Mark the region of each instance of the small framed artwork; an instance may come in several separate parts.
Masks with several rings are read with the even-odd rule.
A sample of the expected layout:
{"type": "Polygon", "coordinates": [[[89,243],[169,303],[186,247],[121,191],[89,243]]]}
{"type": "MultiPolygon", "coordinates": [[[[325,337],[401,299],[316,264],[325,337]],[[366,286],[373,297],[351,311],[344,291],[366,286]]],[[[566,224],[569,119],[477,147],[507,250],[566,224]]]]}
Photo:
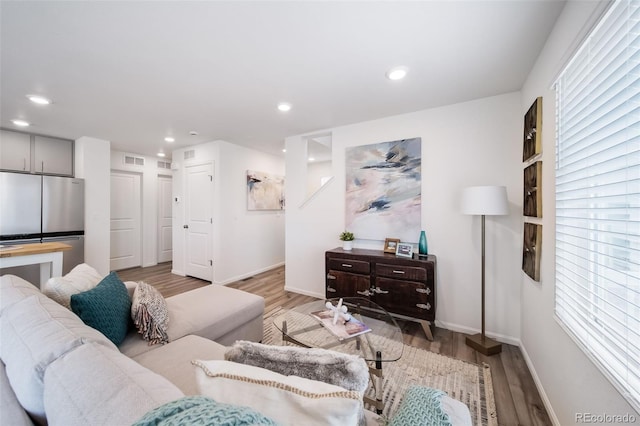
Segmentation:
{"type": "Polygon", "coordinates": [[[540,259],[541,255],[540,251],[542,236],[542,225],[530,223],[525,223],[524,226],[523,251],[522,268],[525,273],[534,280],[538,282],[540,281],[540,259]]]}
{"type": "Polygon", "coordinates": [[[400,239],[388,238],[385,239],[384,248],[384,252],[387,253],[396,253],[397,245],[399,242],[400,244],[400,239]]]}
{"type": "Polygon", "coordinates": [[[524,169],[524,182],[523,186],[524,190],[523,197],[524,201],[523,206],[523,212],[524,216],[535,217],[542,218],[542,161],[536,161],[524,169]]]}
{"type": "Polygon", "coordinates": [[[399,242],[397,245],[396,255],[399,256],[405,257],[409,257],[409,258],[413,257],[413,246],[412,244],[399,242]]]}
{"type": "Polygon", "coordinates": [[[541,139],[542,125],[542,97],[538,97],[534,102],[527,112],[524,117],[523,153],[523,162],[525,162],[536,155],[541,153],[542,143],[541,139]]]}

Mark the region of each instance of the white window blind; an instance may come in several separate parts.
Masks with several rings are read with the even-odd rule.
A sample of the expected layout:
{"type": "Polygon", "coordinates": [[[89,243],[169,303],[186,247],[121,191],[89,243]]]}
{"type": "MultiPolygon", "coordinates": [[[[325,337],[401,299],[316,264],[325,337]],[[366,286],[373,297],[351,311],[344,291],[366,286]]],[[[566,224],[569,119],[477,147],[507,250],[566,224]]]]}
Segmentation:
{"type": "Polygon", "coordinates": [[[640,0],[618,0],[612,5],[556,82],[557,96],[556,197],[556,279],[555,304],[556,316],[572,337],[634,407],[640,412],[640,52],[640,0]]]}

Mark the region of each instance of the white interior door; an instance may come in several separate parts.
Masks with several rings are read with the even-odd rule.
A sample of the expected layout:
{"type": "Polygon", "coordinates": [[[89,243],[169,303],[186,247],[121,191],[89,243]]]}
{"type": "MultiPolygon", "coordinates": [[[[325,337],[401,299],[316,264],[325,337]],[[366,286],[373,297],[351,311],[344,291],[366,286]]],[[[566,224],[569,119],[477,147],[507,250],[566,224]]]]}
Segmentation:
{"type": "Polygon", "coordinates": [[[163,176],[158,176],[158,262],[166,262],[172,260],[172,181],[171,177],[163,176]]]}
{"type": "Polygon", "coordinates": [[[141,182],[140,175],[112,172],[111,177],[110,212],[110,266],[111,270],[116,270],[139,266],[141,265],[141,182]]]}
{"type": "Polygon", "coordinates": [[[213,189],[213,169],[212,164],[186,167],[186,216],[186,222],[183,226],[186,234],[186,275],[210,281],[213,279],[212,240],[212,211],[213,189]]]}

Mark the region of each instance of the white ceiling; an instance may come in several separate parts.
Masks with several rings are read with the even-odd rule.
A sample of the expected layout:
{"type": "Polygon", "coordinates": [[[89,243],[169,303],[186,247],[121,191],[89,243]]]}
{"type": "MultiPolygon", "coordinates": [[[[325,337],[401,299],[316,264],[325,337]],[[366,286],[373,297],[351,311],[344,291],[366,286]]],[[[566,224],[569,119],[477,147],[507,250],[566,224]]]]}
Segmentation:
{"type": "Polygon", "coordinates": [[[112,141],[112,148],[145,155],[219,139],[282,156],[284,137],[519,90],[539,53],[565,2],[553,0],[376,2],[237,2],[198,2],[2,1],[0,5],[0,116],[2,128],[16,128],[10,120],[21,117],[33,123],[30,132],[75,139],[86,135],[112,141]],[[409,68],[409,74],[402,82],[385,79],[385,71],[398,64],[409,68]],[[26,94],[40,94],[53,98],[54,104],[43,108],[27,101],[26,94]],[[277,111],[276,104],[285,101],[294,106],[288,114],[277,111]],[[177,139],[172,145],[162,141],[169,134],[177,139]]]}

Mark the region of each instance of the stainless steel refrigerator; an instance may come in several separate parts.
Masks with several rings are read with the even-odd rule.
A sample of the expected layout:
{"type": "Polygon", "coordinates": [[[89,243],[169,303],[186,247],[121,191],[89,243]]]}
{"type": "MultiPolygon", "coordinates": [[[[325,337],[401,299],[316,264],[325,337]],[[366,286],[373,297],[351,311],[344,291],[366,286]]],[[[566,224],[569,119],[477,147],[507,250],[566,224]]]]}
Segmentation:
{"type": "MultiPolygon", "coordinates": [[[[84,179],[5,172],[0,172],[0,245],[17,245],[38,242],[58,241],[71,245],[73,249],[63,252],[63,274],[65,274],[78,264],[84,262],[84,179]]],[[[39,265],[28,266],[0,269],[0,275],[10,273],[20,276],[32,282],[39,282],[39,265]]]]}

